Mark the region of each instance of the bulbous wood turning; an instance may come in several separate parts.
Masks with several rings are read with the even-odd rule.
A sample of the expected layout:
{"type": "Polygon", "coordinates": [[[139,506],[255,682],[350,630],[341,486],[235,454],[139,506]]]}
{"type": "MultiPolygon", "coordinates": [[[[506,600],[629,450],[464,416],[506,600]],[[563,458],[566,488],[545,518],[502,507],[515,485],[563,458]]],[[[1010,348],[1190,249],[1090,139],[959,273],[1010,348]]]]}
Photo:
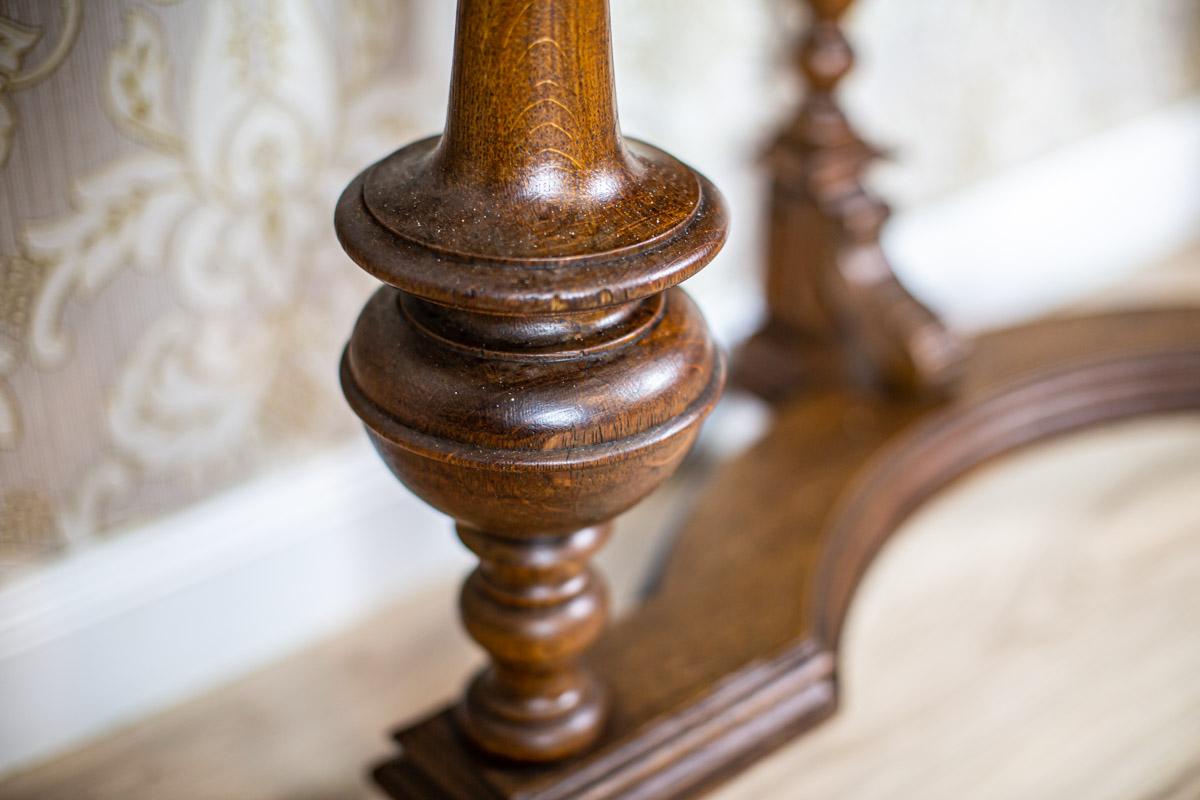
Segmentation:
{"type": "Polygon", "coordinates": [[[449,113],[444,134],[401,149],[364,171],[346,189],[336,208],[336,229],[347,254],[386,284],[367,302],[347,347],[341,370],[344,393],[385,461],[404,485],[457,520],[460,538],[482,561],[463,588],[460,606],[467,632],[489,652],[492,662],[472,683],[456,715],[463,732],[487,752],[516,760],[549,761],[580,753],[600,734],[608,710],[604,690],[579,661],[604,624],[607,601],[602,580],[586,563],[607,535],[607,521],[648,494],[678,466],[724,385],[724,364],[696,307],[675,285],[701,268],[721,249],[727,226],[722,199],[709,181],[654,147],[620,137],[614,98],[607,1],[598,0],[460,0],[449,113]]]}

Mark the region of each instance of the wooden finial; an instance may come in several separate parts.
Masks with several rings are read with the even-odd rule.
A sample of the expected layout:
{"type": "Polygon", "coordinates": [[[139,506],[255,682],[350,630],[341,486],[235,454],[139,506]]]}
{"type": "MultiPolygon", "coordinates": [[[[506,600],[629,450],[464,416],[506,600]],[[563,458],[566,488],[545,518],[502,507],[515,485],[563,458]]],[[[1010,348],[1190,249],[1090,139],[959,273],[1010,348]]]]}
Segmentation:
{"type": "Polygon", "coordinates": [[[725,365],[693,303],[675,285],[705,266],[725,241],[726,216],[720,195],[706,179],[656,148],[621,137],[616,119],[607,0],[460,0],[449,113],[444,134],[401,149],[360,174],[341,196],[334,221],[345,250],[361,267],[388,284],[368,301],[342,361],[343,390],[388,466],[407,487],[457,520],[460,538],[482,561],[463,588],[461,606],[465,627],[492,657],[459,706],[458,723],[471,740],[489,753],[522,761],[549,761],[580,753],[600,735],[608,708],[604,690],[579,661],[607,615],[603,581],[586,563],[608,534],[607,521],[648,494],[676,468],[721,391],[725,365]]]}

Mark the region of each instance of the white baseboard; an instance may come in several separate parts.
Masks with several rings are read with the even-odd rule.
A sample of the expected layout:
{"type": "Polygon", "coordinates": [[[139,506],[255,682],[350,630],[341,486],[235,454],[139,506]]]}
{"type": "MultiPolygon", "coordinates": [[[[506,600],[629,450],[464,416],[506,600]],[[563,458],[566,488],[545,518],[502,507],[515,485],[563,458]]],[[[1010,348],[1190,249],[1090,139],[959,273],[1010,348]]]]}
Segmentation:
{"type": "Polygon", "coordinates": [[[1200,97],[1196,97],[1049,154],[938,201],[898,214],[886,230],[885,244],[895,268],[910,289],[958,329],[973,330],[1020,322],[1108,285],[1140,268],[1172,255],[1200,239],[1200,97]]]}
{"type": "MultiPolygon", "coordinates": [[[[385,601],[466,569],[470,560],[448,533],[448,522],[398,486],[363,439],[343,450],[287,469],[126,535],[106,541],[0,588],[0,772],[40,760],[118,725],[237,676],[348,623],[385,601]]],[[[1094,289],[1193,240],[1200,231],[1200,99],[1148,117],[1021,167],[935,204],[899,215],[886,237],[894,262],[914,291],[962,328],[1011,321],[1094,289]]],[[[755,283],[748,278],[736,287],[713,287],[742,294],[739,315],[757,308],[755,283]]],[[[748,321],[725,320],[724,329],[749,329],[748,321]]],[[[721,303],[722,297],[701,294],[701,303],[721,303]]]]}
{"type": "Polygon", "coordinates": [[[279,472],[43,568],[0,589],[0,772],[41,759],[104,731],[242,674],[347,624],[401,592],[418,590],[469,565],[468,558],[449,533],[449,522],[398,486],[364,439],[343,450],[279,472]]]}

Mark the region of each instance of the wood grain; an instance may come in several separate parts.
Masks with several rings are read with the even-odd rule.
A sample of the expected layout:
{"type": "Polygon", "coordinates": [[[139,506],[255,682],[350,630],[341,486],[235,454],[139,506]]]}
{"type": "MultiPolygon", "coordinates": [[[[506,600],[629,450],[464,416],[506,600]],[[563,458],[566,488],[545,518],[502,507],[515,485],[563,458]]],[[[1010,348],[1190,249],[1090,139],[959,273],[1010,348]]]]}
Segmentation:
{"type": "Polygon", "coordinates": [[[588,750],[602,733],[610,713],[609,689],[581,659],[606,624],[608,603],[605,583],[588,562],[608,537],[609,521],[644,498],[677,469],[724,386],[725,365],[696,306],[675,286],[708,263],[724,242],[727,227],[721,195],[702,176],[655,148],[623,139],[617,123],[607,0],[460,0],[449,104],[444,134],[404,147],[364,170],[345,190],[334,214],[339,241],[357,265],[386,283],[363,308],[341,361],[343,392],[387,466],[414,494],[455,519],[460,539],[481,559],[458,601],[465,629],[490,656],[446,724],[483,758],[530,764],[560,761],[588,750]]]}
{"type": "MultiPolygon", "coordinates": [[[[460,0],[450,106],[444,135],[403,148],[367,170],[346,189],[335,216],[340,240],[359,265],[388,284],[365,308],[343,358],[342,386],[387,464],[407,487],[457,520],[460,537],[482,560],[460,594],[465,628],[491,657],[462,700],[396,732],[400,754],[375,768],[375,778],[391,796],[437,800],[587,800],[675,798],[703,791],[833,713],[837,702],[839,644],[852,597],[875,555],[906,517],[940,489],[989,460],[1045,438],[1137,415],[1200,408],[1200,318],[1186,310],[1031,326],[979,341],[974,355],[898,283],[879,246],[887,207],[867,192],[860,178],[874,152],[858,139],[833,97],[853,58],[838,23],[849,1],[810,2],[815,18],[797,54],[811,90],[781,142],[773,231],[793,237],[772,248],[768,332],[786,325],[808,353],[824,353],[836,369],[809,382],[817,390],[783,417],[767,441],[729,468],[702,502],[667,564],[657,594],[635,615],[602,636],[607,592],[587,561],[606,536],[606,521],[644,497],[677,467],[723,385],[724,367],[696,310],[674,286],[713,257],[725,234],[718,194],[699,176],[659,151],[624,142],[616,122],[606,1],[460,0]]],[[[814,363],[795,351],[786,356],[808,370],[814,363]]]]}

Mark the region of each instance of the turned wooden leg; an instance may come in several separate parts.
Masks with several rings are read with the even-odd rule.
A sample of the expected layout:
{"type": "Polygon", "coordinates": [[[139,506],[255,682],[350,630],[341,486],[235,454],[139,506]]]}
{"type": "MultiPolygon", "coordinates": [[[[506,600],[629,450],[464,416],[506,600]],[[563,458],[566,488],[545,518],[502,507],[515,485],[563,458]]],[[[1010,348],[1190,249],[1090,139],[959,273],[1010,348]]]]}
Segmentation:
{"type": "Polygon", "coordinates": [[[474,679],[454,715],[460,733],[486,754],[522,762],[549,762],[580,754],[602,735],[609,705],[606,690],[580,660],[605,623],[605,585],[587,561],[606,539],[610,520],[648,494],[675,470],[724,386],[724,362],[696,308],[676,285],[708,263],[724,242],[727,220],[720,196],[707,180],[660,150],[620,136],[614,94],[606,0],[460,0],[448,118],[443,135],[412,144],[368,168],[345,190],[334,220],[343,247],[360,266],[388,284],[367,302],[341,363],[344,392],[386,463],[407,487],[457,520],[460,538],[481,560],[460,595],[464,625],[490,656],[490,664],[474,679]]]}
{"type": "Polygon", "coordinates": [[[912,297],[898,281],[880,246],[880,230],[890,214],[886,204],[866,190],[862,176],[878,152],[859,137],[837,102],[837,88],[854,64],[853,53],[839,23],[852,0],[807,0],[812,20],[796,48],[796,65],[808,88],[804,100],[773,146],[766,284],[768,322],[738,355],[736,375],[741,384],[772,400],[786,397],[805,387],[843,383],[863,383],[906,392],[939,392],[956,381],[966,348],[929,309],[912,297]]]}

